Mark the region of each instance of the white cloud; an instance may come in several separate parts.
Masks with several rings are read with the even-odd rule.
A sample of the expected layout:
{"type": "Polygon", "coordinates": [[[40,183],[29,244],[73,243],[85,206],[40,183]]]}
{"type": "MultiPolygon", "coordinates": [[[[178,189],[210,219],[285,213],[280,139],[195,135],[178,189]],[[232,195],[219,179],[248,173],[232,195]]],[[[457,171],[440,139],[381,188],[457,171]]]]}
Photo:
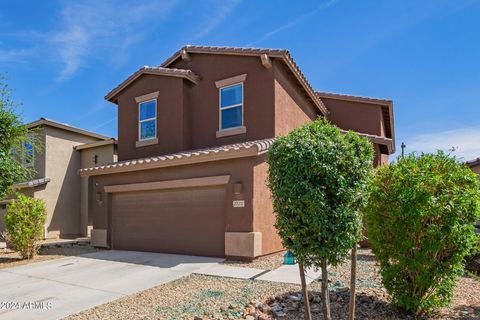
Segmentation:
{"type": "Polygon", "coordinates": [[[212,18],[211,16],[205,25],[201,27],[201,31],[194,36],[190,41],[193,42],[197,41],[203,38],[209,34],[224,21],[233,10],[240,2],[240,0],[229,0],[227,1],[223,1],[218,4],[218,10],[216,10],[212,18]]]}
{"type": "Polygon", "coordinates": [[[248,44],[247,46],[253,46],[264,41],[274,35],[283,31],[291,28],[297,25],[306,19],[315,14],[321,10],[329,7],[335,4],[339,0],[330,0],[323,3],[317,7],[313,10],[298,17],[289,21],[283,25],[273,30],[268,32],[263,35],[257,40],[248,44]]]}
{"type": "Polygon", "coordinates": [[[22,61],[22,58],[29,55],[33,54],[33,50],[29,49],[8,49],[4,50],[0,50],[0,62],[17,62],[22,61]]]}
{"type": "Polygon", "coordinates": [[[90,58],[105,58],[113,60],[111,56],[125,55],[133,44],[141,40],[147,33],[152,32],[156,24],[168,16],[177,1],[161,1],[147,0],[145,1],[124,1],[120,2],[110,1],[72,1],[65,2],[61,13],[59,26],[49,33],[48,41],[55,54],[59,57],[62,64],[62,69],[59,76],[60,80],[71,78],[81,68],[87,65],[90,58]]]}
{"type": "Polygon", "coordinates": [[[422,134],[407,140],[405,142],[407,146],[406,151],[409,152],[434,152],[437,150],[442,150],[447,151],[453,148],[456,150],[452,153],[463,160],[469,160],[480,157],[480,127],[468,127],[466,128],[461,128],[434,133],[422,134]]]}

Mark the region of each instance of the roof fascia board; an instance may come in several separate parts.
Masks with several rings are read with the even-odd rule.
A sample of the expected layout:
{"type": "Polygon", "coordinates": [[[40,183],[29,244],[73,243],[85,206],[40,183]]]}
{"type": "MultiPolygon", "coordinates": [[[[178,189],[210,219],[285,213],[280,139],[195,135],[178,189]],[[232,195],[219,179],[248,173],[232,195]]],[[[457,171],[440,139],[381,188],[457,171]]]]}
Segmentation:
{"type": "Polygon", "coordinates": [[[141,70],[136,71],[133,75],[128,78],[117,87],[107,94],[104,98],[108,101],[115,103],[117,95],[133,82],[141,76],[145,74],[161,76],[174,77],[186,79],[190,81],[195,84],[198,84],[199,80],[198,76],[188,75],[187,74],[171,73],[160,72],[160,71],[140,69],[141,70]]]}
{"type": "Polygon", "coordinates": [[[168,67],[172,63],[181,57],[182,52],[185,51],[189,53],[214,54],[223,55],[260,56],[265,55],[270,58],[277,58],[283,60],[290,70],[295,76],[321,113],[325,116],[328,114],[328,110],[321,100],[316,94],[314,90],[308,84],[305,77],[301,72],[297,65],[293,61],[287,50],[280,50],[264,52],[260,50],[256,52],[250,51],[246,51],[238,52],[218,49],[218,51],[192,47],[187,46],[178,51],[169,58],[163,63],[162,62],[161,67],[168,67]]]}
{"type": "Polygon", "coordinates": [[[41,119],[36,121],[35,121],[26,125],[27,129],[32,129],[41,126],[48,126],[53,127],[67,131],[73,132],[79,134],[92,137],[103,140],[108,140],[112,138],[106,136],[85,130],[67,125],[59,123],[46,119],[41,119]]]}
{"type": "Polygon", "coordinates": [[[83,145],[78,145],[73,148],[76,150],[81,150],[98,147],[107,145],[114,144],[112,145],[118,144],[117,140],[116,140],[112,138],[108,140],[91,143],[81,144],[83,145]]]}

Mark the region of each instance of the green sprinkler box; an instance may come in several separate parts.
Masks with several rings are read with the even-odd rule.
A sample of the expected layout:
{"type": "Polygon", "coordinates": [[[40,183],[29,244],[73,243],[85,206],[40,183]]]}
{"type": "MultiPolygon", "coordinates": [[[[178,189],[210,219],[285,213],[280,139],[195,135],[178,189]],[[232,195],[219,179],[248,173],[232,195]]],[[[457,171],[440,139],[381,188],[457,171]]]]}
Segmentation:
{"type": "Polygon", "coordinates": [[[284,255],[284,260],[283,264],[286,265],[294,265],[295,263],[295,258],[292,252],[288,250],[284,255]]]}

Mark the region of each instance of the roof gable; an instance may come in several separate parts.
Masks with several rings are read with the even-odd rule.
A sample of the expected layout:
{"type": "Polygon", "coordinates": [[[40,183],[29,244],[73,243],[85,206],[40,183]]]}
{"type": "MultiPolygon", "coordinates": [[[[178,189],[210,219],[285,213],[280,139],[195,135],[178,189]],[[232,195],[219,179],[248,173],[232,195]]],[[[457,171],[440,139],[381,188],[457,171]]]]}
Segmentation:
{"type": "Polygon", "coordinates": [[[159,67],[167,68],[175,61],[183,56],[184,57],[190,53],[211,54],[246,56],[257,56],[263,59],[277,59],[283,62],[286,66],[288,70],[292,73],[311,101],[320,111],[323,115],[327,115],[328,111],[326,107],[323,103],[320,97],[315,94],[315,92],[306,78],[303,74],[298,66],[291,56],[288,50],[282,49],[249,48],[239,47],[204,46],[197,46],[187,45],[176,52],[162,63],[159,67]]]}
{"type": "Polygon", "coordinates": [[[101,140],[108,140],[112,138],[100,134],[85,130],[71,126],[67,124],[62,123],[52,120],[44,118],[41,118],[38,120],[30,123],[26,125],[27,129],[32,129],[41,126],[48,126],[79,134],[86,136],[95,138],[101,140]]]}
{"type": "Polygon", "coordinates": [[[111,102],[116,103],[117,98],[119,93],[141,76],[145,74],[165,76],[183,78],[188,80],[195,84],[199,81],[199,77],[191,70],[169,68],[144,66],[135,72],[125,80],[116,87],[109,92],[105,97],[105,99],[111,102]]]}
{"type": "Polygon", "coordinates": [[[387,138],[392,139],[393,143],[392,149],[392,153],[396,152],[395,151],[395,143],[394,145],[395,137],[394,129],[393,108],[393,100],[368,97],[356,96],[343,94],[323,92],[317,91],[316,94],[321,98],[328,99],[341,100],[362,103],[372,104],[380,106],[382,109],[382,114],[384,122],[386,134],[385,134],[387,138]]]}

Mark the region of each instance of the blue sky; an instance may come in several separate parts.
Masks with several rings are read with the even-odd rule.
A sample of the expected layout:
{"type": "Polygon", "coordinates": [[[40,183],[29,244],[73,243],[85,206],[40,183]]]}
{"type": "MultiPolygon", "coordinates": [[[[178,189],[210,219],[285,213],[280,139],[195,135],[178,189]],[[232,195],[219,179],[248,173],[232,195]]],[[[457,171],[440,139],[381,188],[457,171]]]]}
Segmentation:
{"type": "Polygon", "coordinates": [[[111,136],[117,135],[116,106],[102,99],[106,93],[143,65],[157,65],[185,44],[269,47],[288,49],[316,90],[393,99],[394,103],[397,150],[403,140],[407,145],[407,151],[427,151],[457,147],[456,154],[468,160],[480,156],[480,1],[457,0],[349,1],[255,1],[227,0],[183,1],[177,0],[155,1],[22,1],[2,0],[0,14],[0,73],[6,73],[15,100],[23,104],[20,108],[26,122],[45,117],[111,136]]]}

